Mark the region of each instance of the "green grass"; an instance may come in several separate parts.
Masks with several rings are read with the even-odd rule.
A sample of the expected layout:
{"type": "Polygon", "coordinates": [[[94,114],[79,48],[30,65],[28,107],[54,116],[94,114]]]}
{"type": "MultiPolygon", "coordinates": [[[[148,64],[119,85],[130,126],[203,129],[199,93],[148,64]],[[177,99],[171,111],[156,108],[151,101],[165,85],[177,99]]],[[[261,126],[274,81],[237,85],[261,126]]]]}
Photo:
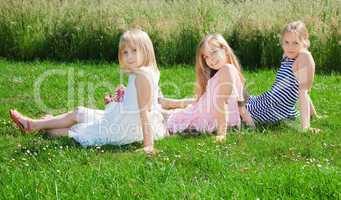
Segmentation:
{"type": "Polygon", "coordinates": [[[119,38],[122,32],[132,27],[140,27],[149,34],[154,44],[158,62],[166,65],[175,64],[192,64],[196,46],[205,34],[215,32],[222,33],[244,65],[251,68],[277,65],[282,52],[279,43],[279,35],[284,26],[292,21],[301,20],[305,22],[309,31],[311,43],[310,49],[314,56],[319,71],[327,71],[332,70],[341,71],[341,28],[341,0],[261,0],[209,0],[171,0],[126,0],[122,1],[112,0],[28,0],[1,0],[0,5],[0,56],[20,60],[50,59],[63,61],[68,60],[104,60],[117,62],[117,49],[119,38]]]}
{"type": "MultiPolygon", "coordinates": [[[[54,114],[67,111],[80,104],[92,107],[103,108],[103,94],[119,83],[116,64],[69,63],[69,64],[46,62],[15,62],[0,60],[0,124],[0,199],[111,199],[115,198],[126,199],[136,198],[151,199],[268,199],[341,199],[341,166],[340,107],[341,78],[340,74],[317,74],[311,94],[318,111],[323,117],[312,121],[312,126],[322,128],[321,134],[301,133],[297,131],[298,121],[290,123],[283,123],[277,126],[260,127],[255,131],[244,129],[240,132],[232,132],[225,143],[219,145],[214,143],[212,136],[185,137],[181,136],[170,137],[156,142],[156,147],[161,150],[160,154],[152,158],[147,157],[142,153],[133,152],[142,145],[136,144],[118,147],[108,145],[100,148],[83,148],[68,138],[53,139],[38,135],[22,135],[9,121],[8,112],[9,108],[16,108],[28,115],[38,117],[46,113],[38,106],[34,98],[34,84],[42,74],[54,70],[71,73],[70,80],[74,93],[68,102],[68,74],[52,76],[41,84],[41,97],[54,114]]],[[[163,92],[170,97],[180,98],[193,94],[190,84],[195,80],[193,66],[161,67],[161,84],[163,92]],[[180,88],[178,92],[168,83],[176,83],[180,88]]],[[[273,70],[246,72],[250,94],[258,94],[270,87],[275,75],[273,70]]]]}

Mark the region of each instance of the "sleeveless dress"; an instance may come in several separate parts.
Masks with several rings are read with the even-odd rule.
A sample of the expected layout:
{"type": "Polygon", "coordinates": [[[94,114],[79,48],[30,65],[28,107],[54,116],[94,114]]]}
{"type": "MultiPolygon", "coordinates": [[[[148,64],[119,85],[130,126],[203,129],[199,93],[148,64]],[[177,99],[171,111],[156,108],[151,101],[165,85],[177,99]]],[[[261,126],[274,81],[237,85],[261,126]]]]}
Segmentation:
{"type": "MultiPolygon", "coordinates": [[[[105,110],[98,110],[81,107],[77,108],[76,115],[79,122],[70,128],[69,132],[69,136],[75,140],[83,146],[94,146],[107,144],[120,145],[128,144],[140,141],[143,141],[143,135],[138,104],[135,82],[136,74],[130,74],[123,101],[121,102],[112,102],[106,105],[105,110]]],[[[160,139],[166,136],[167,132],[161,112],[157,101],[159,88],[158,85],[160,75],[159,72],[155,72],[151,67],[144,67],[140,70],[144,70],[152,84],[152,100],[151,111],[148,112],[150,123],[152,126],[152,132],[154,140],[160,139]]]]}
{"type": "MultiPolygon", "coordinates": [[[[167,121],[167,126],[168,130],[172,133],[182,132],[188,130],[195,130],[199,132],[214,132],[217,128],[217,119],[216,115],[219,110],[216,106],[217,93],[219,86],[218,77],[224,70],[218,70],[208,81],[205,93],[200,97],[198,101],[184,109],[177,109],[171,113],[167,121]]],[[[238,107],[238,101],[243,101],[243,85],[240,79],[238,70],[232,65],[227,65],[223,67],[228,67],[232,73],[232,86],[233,84],[232,92],[228,99],[226,99],[227,103],[227,125],[230,127],[235,126],[239,126],[241,122],[238,107]]]]}
{"type": "Polygon", "coordinates": [[[298,99],[299,93],[299,84],[294,74],[292,67],[295,60],[285,57],[281,60],[281,65],[277,73],[275,81],[270,90],[258,96],[250,96],[246,105],[246,107],[254,121],[260,123],[275,123],[285,119],[294,119],[298,114],[295,108],[295,105],[298,99]]]}

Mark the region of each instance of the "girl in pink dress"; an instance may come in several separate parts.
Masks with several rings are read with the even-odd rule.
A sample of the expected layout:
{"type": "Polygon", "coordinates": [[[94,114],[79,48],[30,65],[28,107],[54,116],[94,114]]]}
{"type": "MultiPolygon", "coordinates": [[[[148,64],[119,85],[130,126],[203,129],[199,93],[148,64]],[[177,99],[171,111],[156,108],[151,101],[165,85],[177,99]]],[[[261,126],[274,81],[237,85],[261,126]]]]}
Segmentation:
{"type": "MultiPolygon", "coordinates": [[[[234,53],[222,35],[218,34],[213,34],[205,37],[198,46],[196,54],[196,101],[183,109],[177,109],[170,112],[167,122],[167,128],[172,133],[182,132],[188,130],[194,130],[200,132],[210,132],[217,131],[216,139],[220,141],[224,140],[226,136],[227,128],[235,126],[239,127],[241,122],[240,117],[241,111],[245,115],[252,121],[245,108],[243,95],[244,79],[242,74],[240,65],[234,53]]],[[[161,104],[166,101],[160,101],[161,104]]]]}

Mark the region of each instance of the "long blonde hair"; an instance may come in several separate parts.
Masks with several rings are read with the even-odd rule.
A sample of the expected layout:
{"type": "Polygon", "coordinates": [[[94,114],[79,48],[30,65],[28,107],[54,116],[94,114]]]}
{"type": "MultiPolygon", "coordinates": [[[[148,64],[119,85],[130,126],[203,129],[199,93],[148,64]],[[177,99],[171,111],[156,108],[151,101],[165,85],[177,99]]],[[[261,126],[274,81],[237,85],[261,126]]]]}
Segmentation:
{"type": "Polygon", "coordinates": [[[199,44],[196,51],[196,61],[195,65],[196,73],[196,96],[197,100],[203,95],[206,90],[207,83],[211,76],[212,69],[208,66],[203,56],[203,53],[208,44],[214,45],[215,46],[219,48],[224,48],[227,61],[226,65],[227,64],[232,64],[239,71],[239,75],[241,80],[244,86],[244,78],[241,72],[241,66],[231,47],[228,44],[224,38],[221,34],[211,34],[204,37],[199,44]]]}
{"type": "Polygon", "coordinates": [[[123,57],[123,53],[124,49],[128,46],[136,48],[143,58],[142,65],[136,67],[146,66],[150,66],[154,68],[154,70],[158,71],[155,55],[154,48],[151,40],[147,33],[139,29],[131,29],[125,32],[124,32],[120,39],[119,44],[119,51],[118,55],[119,63],[121,68],[124,68],[126,64],[124,59],[123,57]]]}
{"type": "Polygon", "coordinates": [[[280,42],[282,43],[284,35],[289,32],[294,32],[298,34],[299,41],[300,39],[308,50],[309,46],[310,48],[309,34],[307,29],[305,25],[302,21],[295,21],[286,25],[282,31],[281,36],[281,40],[280,42]]]}

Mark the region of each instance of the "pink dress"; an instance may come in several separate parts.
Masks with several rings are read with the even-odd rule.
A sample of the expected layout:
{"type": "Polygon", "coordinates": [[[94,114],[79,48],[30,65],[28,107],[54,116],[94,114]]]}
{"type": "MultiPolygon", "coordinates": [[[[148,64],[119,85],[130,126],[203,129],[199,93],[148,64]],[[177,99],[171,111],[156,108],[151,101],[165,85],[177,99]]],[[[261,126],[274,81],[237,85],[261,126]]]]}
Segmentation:
{"type": "MultiPolygon", "coordinates": [[[[177,109],[172,112],[169,117],[167,121],[167,128],[171,133],[182,132],[186,130],[195,130],[201,132],[214,132],[217,128],[217,115],[218,109],[215,102],[217,98],[218,86],[218,76],[225,71],[219,70],[213,77],[209,79],[207,85],[205,93],[201,96],[197,102],[188,106],[187,108],[183,109],[177,109]]],[[[243,85],[240,79],[239,72],[233,65],[225,65],[224,67],[229,67],[232,75],[231,79],[233,87],[231,95],[227,98],[227,123],[228,127],[239,126],[241,122],[238,107],[238,101],[243,101],[243,85]]]]}

